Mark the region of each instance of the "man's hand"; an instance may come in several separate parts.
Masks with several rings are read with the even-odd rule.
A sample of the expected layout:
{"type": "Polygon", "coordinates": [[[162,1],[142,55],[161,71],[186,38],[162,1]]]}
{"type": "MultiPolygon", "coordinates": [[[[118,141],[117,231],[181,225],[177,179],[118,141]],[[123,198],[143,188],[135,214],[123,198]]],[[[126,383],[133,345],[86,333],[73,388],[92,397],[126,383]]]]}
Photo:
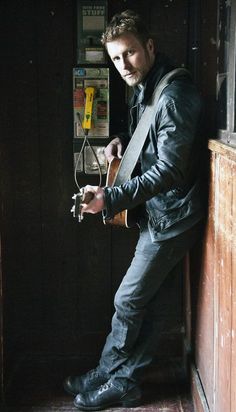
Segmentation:
{"type": "Polygon", "coordinates": [[[121,141],[119,137],[116,137],[107,145],[104,152],[107,160],[110,163],[112,159],[116,157],[121,158],[123,153],[123,146],[121,141]]]}
{"type": "Polygon", "coordinates": [[[88,191],[94,195],[92,199],[88,204],[84,203],[81,204],[82,208],[81,211],[82,215],[84,213],[90,213],[95,214],[101,211],[105,208],[104,191],[102,187],[96,186],[92,186],[88,185],[84,187],[84,189],[85,195],[88,191]]]}

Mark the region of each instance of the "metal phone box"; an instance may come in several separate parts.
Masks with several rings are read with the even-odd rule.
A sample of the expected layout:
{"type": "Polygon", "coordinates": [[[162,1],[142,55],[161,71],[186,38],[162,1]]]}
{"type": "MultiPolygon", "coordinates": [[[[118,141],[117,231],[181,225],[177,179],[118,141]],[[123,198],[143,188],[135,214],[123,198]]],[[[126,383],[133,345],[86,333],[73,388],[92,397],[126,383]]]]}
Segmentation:
{"type": "Polygon", "coordinates": [[[88,68],[73,68],[73,105],[74,127],[74,138],[84,138],[83,124],[85,104],[85,89],[89,87],[95,87],[92,117],[92,125],[88,135],[93,138],[109,138],[109,68],[94,68],[90,67],[88,68]]]}

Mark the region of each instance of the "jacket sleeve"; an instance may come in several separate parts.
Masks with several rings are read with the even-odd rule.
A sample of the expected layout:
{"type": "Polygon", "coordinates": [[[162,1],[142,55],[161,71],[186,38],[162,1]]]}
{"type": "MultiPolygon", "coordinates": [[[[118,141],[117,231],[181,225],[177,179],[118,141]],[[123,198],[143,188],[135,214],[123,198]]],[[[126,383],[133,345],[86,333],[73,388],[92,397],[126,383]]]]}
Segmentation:
{"type": "Polygon", "coordinates": [[[195,140],[197,127],[201,110],[201,101],[196,94],[188,93],[174,92],[170,86],[169,90],[163,94],[158,103],[159,107],[157,110],[155,120],[151,126],[146,143],[141,155],[142,174],[131,179],[120,186],[109,188],[111,187],[105,187],[106,217],[108,218],[112,217],[117,213],[125,209],[131,209],[159,194],[184,186],[188,180],[188,176],[194,150],[196,144],[195,140]]]}

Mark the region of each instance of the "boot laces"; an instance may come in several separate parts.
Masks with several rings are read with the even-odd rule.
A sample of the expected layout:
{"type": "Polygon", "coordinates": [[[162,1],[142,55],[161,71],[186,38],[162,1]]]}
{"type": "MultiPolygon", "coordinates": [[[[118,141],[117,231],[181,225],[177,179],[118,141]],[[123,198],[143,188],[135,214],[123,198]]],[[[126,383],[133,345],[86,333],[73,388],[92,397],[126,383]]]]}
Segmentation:
{"type": "Polygon", "coordinates": [[[98,392],[100,393],[98,394],[100,394],[109,389],[114,385],[112,384],[111,380],[108,380],[105,384],[101,385],[98,392]]]}
{"type": "Polygon", "coordinates": [[[91,370],[87,373],[88,378],[95,378],[99,376],[100,374],[98,368],[91,370]]]}

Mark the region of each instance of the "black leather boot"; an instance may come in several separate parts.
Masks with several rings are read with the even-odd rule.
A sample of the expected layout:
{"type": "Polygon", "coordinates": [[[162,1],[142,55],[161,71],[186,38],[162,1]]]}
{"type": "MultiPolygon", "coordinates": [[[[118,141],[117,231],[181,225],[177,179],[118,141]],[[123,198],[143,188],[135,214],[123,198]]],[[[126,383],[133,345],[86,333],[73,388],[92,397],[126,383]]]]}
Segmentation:
{"type": "Polygon", "coordinates": [[[86,411],[93,411],[105,409],[109,407],[116,406],[120,406],[126,408],[136,407],[140,404],[141,398],[141,392],[138,387],[134,387],[127,390],[118,389],[112,382],[110,379],[97,390],[79,394],[75,397],[74,404],[79,410],[86,411]]]}
{"type": "Polygon", "coordinates": [[[80,393],[84,393],[88,391],[92,391],[98,388],[103,384],[109,379],[109,375],[102,372],[101,371],[98,366],[98,368],[92,370],[87,372],[86,374],[79,376],[70,376],[66,378],[63,385],[66,392],[70,393],[68,394],[76,395],[80,393]]]}

